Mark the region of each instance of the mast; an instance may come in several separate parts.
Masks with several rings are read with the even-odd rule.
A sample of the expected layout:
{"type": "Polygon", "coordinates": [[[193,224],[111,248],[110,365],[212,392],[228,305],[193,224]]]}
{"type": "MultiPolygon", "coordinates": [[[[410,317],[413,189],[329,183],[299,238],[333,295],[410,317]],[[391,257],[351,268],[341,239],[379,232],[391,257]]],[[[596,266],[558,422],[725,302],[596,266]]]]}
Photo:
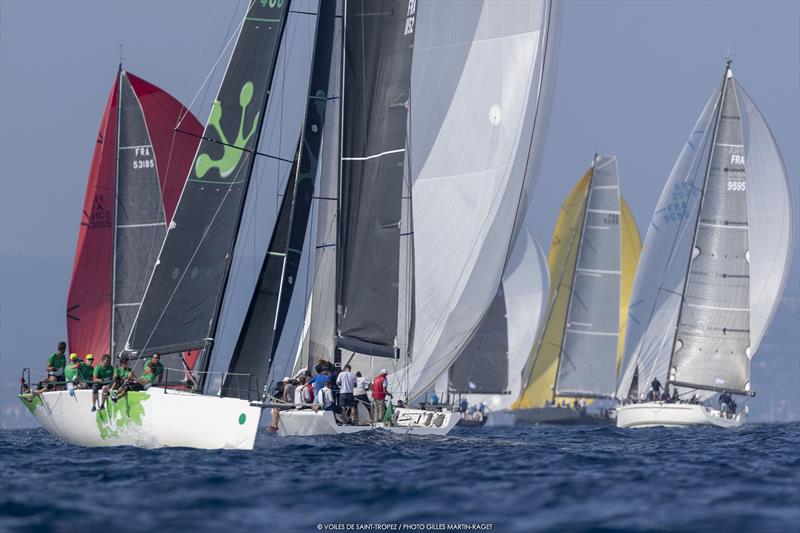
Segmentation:
{"type": "Polygon", "coordinates": [[[553,386],[552,393],[552,402],[555,403],[556,394],[561,366],[564,355],[564,344],[566,339],[567,329],[569,322],[570,312],[572,308],[574,297],[573,291],[578,270],[578,265],[580,261],[583,239],[587,221],[587,216],[594,178],[597,160],[597,153],[595,153],[591,166],[591,172],[587,187],[587,191],[582,212],[581,230],[577,235],[577,243],[578,247],[575,258],[575,263],[572,269],[572,274],[569,289],[568,305],[561,337],[560,351],[556,371],[556,379],[553,386]]]}
{"type": "MultiPolygon", "coordinates": [[[[672,374],[673,362],[683,310],[686,300],[686,293],[697,242],[698,231],[704,205],[713,156],[716,149],[716,144],[723,104],[727,90],[727,80],[732,59],[727,58],[722,81],[722,86],[717,102],[717,107],[712,137],[711,148],[708,155],[699,202],[692,235],[692,243],[684,275],[681,296],[669,358],[667,369],[666,384],[672,383],[675,387],[678,384],[671,379],[672,374]]],[[[692,385],[693,388],[701,388],[692,385]]]]}
{"type": "Polygon", "coordinates": [[[115,177],[114,200],[114,226],[112,236],[112,260],[111,265],[112,269],[111,284],[110,324],[109,333],[109,352],[112,364],[116,362],[116,350],[114,345],[115,319],[116,311],[115,307],[116,297],[116,266],[117,236],[119,213],[119,166],[120,144],[120,134],[122,103],[122,89],[121,85],[122,79],[122,63],[121,60],[118,66],[117,81],[117,126],[115,140],[115,177]]]}

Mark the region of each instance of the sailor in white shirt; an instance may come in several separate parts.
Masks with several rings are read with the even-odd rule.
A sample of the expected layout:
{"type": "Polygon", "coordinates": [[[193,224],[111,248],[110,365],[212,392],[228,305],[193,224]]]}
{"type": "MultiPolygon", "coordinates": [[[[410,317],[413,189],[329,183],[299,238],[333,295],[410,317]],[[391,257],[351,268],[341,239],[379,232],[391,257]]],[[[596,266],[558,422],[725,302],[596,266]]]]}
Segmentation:
{"type": "Polygon", "coordinates": [[[337,407],[335,404],[334,396],[331,381],[327,381],[324,387],[317,392],[315,403],[323,407],[323,410],[337,412],[337,407]]]}
{"type": "Polygon", "coordinates": [[[354,397],[354,390],[357,382],[357,378],[352,372],[351,365],[346,365],[343,370],[338,376],[336,382],[340,390],[339,399],[339,403],[347,420],[351,420],[357,417],[356,405],[354,397]]]}

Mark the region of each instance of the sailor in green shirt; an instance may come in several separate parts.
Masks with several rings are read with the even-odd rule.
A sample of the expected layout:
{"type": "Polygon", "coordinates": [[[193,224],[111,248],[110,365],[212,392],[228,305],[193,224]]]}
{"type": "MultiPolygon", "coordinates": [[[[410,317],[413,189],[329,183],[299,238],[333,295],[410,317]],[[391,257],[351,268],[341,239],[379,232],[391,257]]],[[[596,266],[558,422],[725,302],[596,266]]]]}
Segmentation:
{"type": "Polygon", "coordinates": [[[64,372],[65,380],[68,382],[73,382],[73,384],[77,385],[76,381],[78,377],[79,378],[81,362],[78,357],[77,353],[71,353],[69,358],[71,363],[65,368],[64,372]]]}
{"type": "Polygon", "coordinates": [[[66,365],[66,343],[62,341],[63,342],[59,342],[57,351],[48,358],[47,364],[48,380],[51,381],[63,381],[64,373],[66,365]]]}
{"type": "Polygon", "coordinates": [[[160,354],[156,352],[152,355],[151,360],[146,363],[143,372],[140,383],[146,388],[154,384],[160,385],[163,377],[164,366],[160,362],[160,354]]]}
{"type": "Polygon", "coordinates": [[[114,403],[119,399],[125,396],[128,390],[141,390],[142,387],[136,379],[135,373],[129,367],[129,359],[127,355],[122,355],[120,359],[120,366],[115,369],[114,374],[114,381],[110,392],[111,398],[114,403]]]}
{"type": "Polygon", "coordinates": [[[92,354],[87,354],[84,362],[80,364],[80,367],[78,371],[78,376],[81,381],[80,388],[86,388],[93,380],[93,360],[94,358],[92,354]]]}
{"type": "Polygon", "coordinates": [[[102,396],[99,408],[103,409],[105,405],[105,400],[108,395],[110,384],[114,376],[114,369],[111,363],[111,359],[108,354],[104,354],[101,358],[101,364],[93,369],[92,406],[91,412],[96,411],[98,395],[98,391],[102,389],[102,396]]]}

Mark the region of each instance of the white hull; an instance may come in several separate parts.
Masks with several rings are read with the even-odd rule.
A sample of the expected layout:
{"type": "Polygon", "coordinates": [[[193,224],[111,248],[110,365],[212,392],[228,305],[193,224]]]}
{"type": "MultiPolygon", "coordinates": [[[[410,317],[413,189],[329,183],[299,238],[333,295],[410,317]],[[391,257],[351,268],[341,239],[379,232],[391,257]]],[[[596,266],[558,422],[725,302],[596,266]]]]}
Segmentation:
{"type": "Polygon", "coordinates": [[[706,425],[728,428],[734,428],[743,425],[747,413],[741,412],[732,418],[724,417],[719,410],[715,410],[703,405],[693,404],[650,402],[620,406],[618,410],[617,419],[617,427],[623,428],[664,427],[682,427],[706,425]]]}
{"type": "Polygon", "coordinates": [[[143,392],[130,392],[115,404],[107,399],[107,410],[92,412],[91,390],[75,390],[73,396],[67,391],[46,392],[31,399],[30,395],[20,396],[21,401],[47,431],[68,443],[86,447],[127,445],[147,448],[170,447],[185,447],[207,449],[253,449],[262,409],[244,400],[196,394],[153,387],[143,392]]]}
{"type": "Polygon", "coordinates": [[[278,426],[278,435],[283,437],[292,436],[308,436],[346,434],[379,430],[394,433],[417,435],[445,435],[456,425],[460,418],[460,413],[429,411],[414,409],[396,408],[397,417],[395,425],[387,427],[383,424],[353,425],[337,425],[333,412],[327,411],[314,411],[309,409],[281,411],[278,426]]]}

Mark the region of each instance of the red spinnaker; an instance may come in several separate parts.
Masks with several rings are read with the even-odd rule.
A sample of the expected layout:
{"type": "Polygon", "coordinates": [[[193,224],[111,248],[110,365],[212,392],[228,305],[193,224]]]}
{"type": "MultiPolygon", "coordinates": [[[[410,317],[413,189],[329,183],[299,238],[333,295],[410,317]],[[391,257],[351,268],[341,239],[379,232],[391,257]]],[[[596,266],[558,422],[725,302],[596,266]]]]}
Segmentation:
{"type": "MultiPolygon", "coordinates": [[[[116,190],[117,127],[119,80],[118,76],[106,104],[91,164],[67,303],[67,327],[69,351],[84,355],[91,353],[98,355],[109,352],[112,305],[112,287],[116,190]]],[[[171,220],[186,178],[195,155],[203,127],[183,105],[164,91],[142,79],[127,73],[142,109],[155,154],[166,219],[171,220]],[[179,129],[185,133],[175,132],[180,119],[179,129]]]]}

